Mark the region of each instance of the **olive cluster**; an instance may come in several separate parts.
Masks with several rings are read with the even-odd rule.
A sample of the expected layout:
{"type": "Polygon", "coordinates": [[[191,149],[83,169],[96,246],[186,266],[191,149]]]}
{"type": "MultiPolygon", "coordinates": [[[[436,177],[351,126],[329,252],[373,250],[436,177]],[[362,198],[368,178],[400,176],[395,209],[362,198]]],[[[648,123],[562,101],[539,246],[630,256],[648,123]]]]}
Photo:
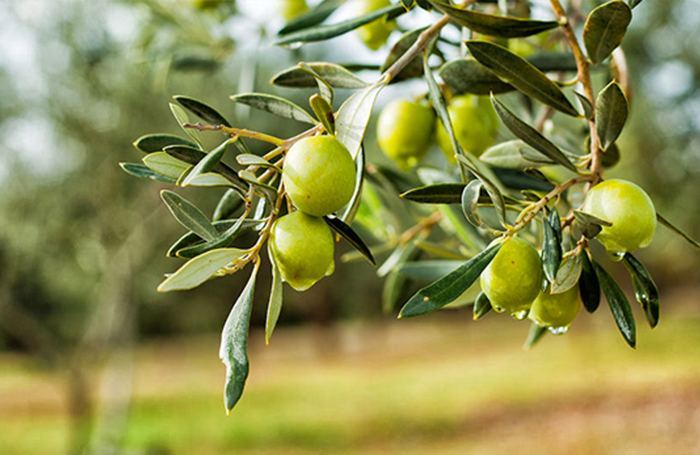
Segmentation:
{"type": "Polygon", "coordinates": [[[334,239],[331,230],[322,218],[339,210],[347,204],[352,196],[355,184],[355,164],[346,147],[333,136],[325,135],[305,138],[298,141],[290,148],[285,157],[282,178],[285,191],[296,210],[276,220],[270,233],[271,251],[279,268],[283,280],[298,291],[306,290],[323,277],[331,274],[334,269],[334,239]]]}

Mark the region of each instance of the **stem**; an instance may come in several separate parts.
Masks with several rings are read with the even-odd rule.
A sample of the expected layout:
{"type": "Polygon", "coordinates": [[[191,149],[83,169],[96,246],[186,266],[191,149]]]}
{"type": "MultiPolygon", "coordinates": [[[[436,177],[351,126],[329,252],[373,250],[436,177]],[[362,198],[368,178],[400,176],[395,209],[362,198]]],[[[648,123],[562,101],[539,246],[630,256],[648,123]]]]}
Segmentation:
{"type": "Polygon", "coordinates": [[[236,136],[245,137],[273,144],[277,146],[285,146],[286,142],[285,140],[268,134],[250,130],[224,126],[225,125],[212,125],[196,123],[197,124],[186,123],[182,126],[186,128],[191,128],[200,131],[220,131],[228,134],[232,136],[236,136]]]}
{"type": "MultiPolygon", "coordinates": [[[[593,89],[590,73],[590,65],[576,37],[574,30],[564,9],[559,0],[550,0],[551,7],[561,26],[565,37],[574,55],[578,71],[578,79],[582,85],[584,94],[591,104],[595,109],[595,95],[593,89]]],[[[595,184],[599,181],[602,167],[602,160],[600,144],[596,129],[595,118],[588,119],[590,138],[590,152],[591,158],[590,169],[592,176],[591,184],[595,184]]]]}

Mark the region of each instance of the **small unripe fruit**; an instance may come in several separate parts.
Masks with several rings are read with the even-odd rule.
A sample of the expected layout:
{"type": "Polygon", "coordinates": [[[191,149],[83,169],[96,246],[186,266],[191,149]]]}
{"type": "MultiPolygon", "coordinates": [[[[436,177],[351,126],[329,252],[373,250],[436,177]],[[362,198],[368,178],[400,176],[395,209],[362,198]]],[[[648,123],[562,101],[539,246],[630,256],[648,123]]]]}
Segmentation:
{"type": "MultiPolygon", "coordinates": [[[[478,156],[494,143],[499,129],[499,119],[488,98],[469,95],[462,95],[454,98],[447,107],[457,141],[465,152],[478,156]]],[[[454,152],[449,136],[442,123],[438,120],[436,134],[437,142],[450,162],[455,162],[454,152]]]]}
{"type": "MultiPolygon", "coordinates": [[[[357,33],[364,44],[369,48],[373,50],[379,49],[386,41],[388,37],[395,28],[395,23],[392,21],[388,22],[385,18],[380,18],[357,29],[357,33]]],[[[357,15],[364,15],[392,5],[391,0],[355,0],[357,15]]]]}
{"type": "Polygon", "coordinates": [[[517,317],[523,317],[540,291],[542,280],[542,268],[540,258],[535,248],[529,243],[514,236],[506,241],[487,268],[483,272],[480,278],[481,288],[489,299],[494,309],[498,311],[505,311],[517,317]]]}
{"type": "Polygon", "coordinates": [[[403,168],[414,167],[427,150],[431,140],[435,117],[433,110],[428,105],[406,100],[399,100],[391,103],[384,108],[379,117],[377,125],[377,137],[380,148],[387,156],[395,161],[403,168]]]}
{"type": "Polygon", "coordinates": [[[323,219],[307,215],[301,212],[297,211],[276,220],[270,233],[270,242],[273,254],[277,263],[283,280],[296,290],[303,291],[309,288],[322,278],[333,273],[334,267],[334,241],[332,232],[323,219]]]}
{"type": "Polygon", "coordinates": [[[619,179],[610,179],[595,186],[588,191],[582,209],[583,211],[612,224],[611,226],[604,226],[596,238],[600,241],[609,252],[615,254],[621,254],[647,246],[651,241],[655,232],[657,223],[655,208],[651,200],[645,191],[634,183],[619,179]]]}
{"type": "Polygon", "coordinates": [[[308,11],[309,8],[306,0],[278,0],[282,16],[285,21],[290,21],[294,19],[304,13],[308,11]]]}
{"type": "Polygon", "coordinates": [[[570,289],[560,294],[551,294],[547,291],[541,292],[534,301],[530,310],[529,317],[540,326],[549,327],[553,329],[564,330],[571,324],[581,309],[582,305],[578,286],[575,286],[570,289]]]}
{"type": "Polygon", "coordinates": [[[345,146],[332,136],[316,136],[302,139],[295,143],[286,154],[283,171],[283,182],[287,193],[296,207],[303,212],[315,216],[324,216],[339,210],[348,203],[354,191],[356,170],[354,162],[345,146]]]}

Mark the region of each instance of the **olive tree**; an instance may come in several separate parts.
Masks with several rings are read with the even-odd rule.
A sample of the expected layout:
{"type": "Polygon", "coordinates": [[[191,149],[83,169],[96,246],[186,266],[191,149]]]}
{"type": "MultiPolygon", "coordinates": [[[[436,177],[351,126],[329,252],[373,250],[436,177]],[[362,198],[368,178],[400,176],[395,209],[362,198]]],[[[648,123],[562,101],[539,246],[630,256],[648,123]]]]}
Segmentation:
{"type": "MultiPolygon", "coordinates": [[[[526,345],[531,346],[547,333],[564,334],[582,308],[595,313],[604,295],[618,329],[629,346],[636,345],[635,320],[629,300],[602,262],[607,257],[624,265],[649,326],[659,322],[659,293],[653,279],[633,252],[650,244],[659,222],[698,248],[699,244],[659,214],[645,190],[630,181],[604,178],[605,171],[620,159],[617,143],[631,108],[628,64],[620,46],[640,0],[598,2],[523,1],[353,0],[353,17],[336,21],[333,14],[345,2],[324,0],[309,9],[305,2],[276,2],[287,22],[274,39],[276,45],[296,48],[354,31],[370,50],[383,50],[383,65],[301,61],[275,75],[270,83],[282,87],[312,90],[307,108],[284,97],[258,92],[239,93],[229,97],[233,102],[272,113],[284,121],[304,123],[307,128],[289,138],[231,123],[211,105],[187,96],[175,96],[169,108],[186,136],[153,133],[138,138],[133,145],[145,154],[141,163],[121,163],[127,173],[177,187],[207,187],[221,195],[215,211],[209,215],[171,189],[161,191],[162,200],[186,232],[169,248],[167,255],[187,260],[157,287],[163,292],[191,289],[213,278],[240,272],[250,274],[224,325],[219,354],[226,368],[225,407],[229,412],[240,399],[248,373],[247,341],[258,270],[268,265],[273,273],[264,335],[269,342],[282,308],[284,283],[301,292],[333,272],[335,242],[343,239],[358,251],[345,259],[385,257],[377,272],[385,278],[383,308],[392,312],[411,279],[428,284],[409,296],[398,312],[400,318],[422,315],[447,307],[471,307],[476,321],[492,310],[532,321],[526,345]],[[385,87],[422,79],[424,90],[419,97],[393,100],[378,117],[378,147],[396,166],[367,160],[366,150],[376,145],[365,140],[375,101],[385,87]],[[403,15],[429,18],[416,29],[402,30],[403,15]],[[264,153],[252,153],[251,142],[266,144],[264,153]],[[339,89],[352,92],[340,103],[336,94],[339,89]],[[243,233],[255,233],[253,244],[244,242],[243,233]],[[444,155],[431,155],[434,142],[444,155]]],[[[199,8],[218,8],[230,2],[198,2],[199,8]]]]}

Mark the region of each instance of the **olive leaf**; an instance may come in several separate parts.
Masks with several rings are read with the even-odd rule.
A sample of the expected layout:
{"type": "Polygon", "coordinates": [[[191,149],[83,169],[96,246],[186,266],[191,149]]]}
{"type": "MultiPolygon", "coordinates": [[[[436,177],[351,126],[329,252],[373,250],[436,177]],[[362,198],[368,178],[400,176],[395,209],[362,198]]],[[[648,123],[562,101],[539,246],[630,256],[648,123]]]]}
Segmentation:
{"type": "Polygon", "coordinates": [[[578,113],[557,85],[531,63],[501,46],[486,41],[472,40],[466,42],[468,48],[476,60],[501,78],[524,94],[540,101],[566,114],[578,117],[578,113]]]}
{"type": "Polygon", "coordinates": [[[562,240],[561,223],[559,216],[556,209],[552,209],[547,217],[543,222],[544,239],[542,249],[542,265],[545,276],[550,283],[554,282],[561,263],[562,255],[562,249],[561,244],[562,240]]]}
{"type": "Polygon", "coordinates": [[[197,148],[197,144],[189,140],[174,135],[161,133],[159,134],[149,134],[141,136],[133,142],[134,147],[145,153],[149,153],[162,151],[166,147],[172,145],[185,145],[193,148],[197,148]]]}
{"type": "Polygon", "coordinates": [[[342,66],[334,63],[322,62],[303,62],[303,67],[301,63],[280,72],[273,76],[271,80],[272,84],[285,87],[290,87],[309,88],[317,86],[316,78],[306,70],[310,69],[325,81],[333,88],[338,88],[359,89],[367,87],[369,84],[342,66]]]}
{"type": "Polygon", "coordinates": [[[517,139],[497,144],[487,149],[479,158],[483,162],[495,167],[506,169],[523,170],[531,168],[554,164],[552,160],[543,155],[521,140],[517,139]]]}
{"type": "Polygon", "coordinates": [[[223,327],[219,352],[219,356],[226,368],[226,377],[224,389],[224,403],[227,414],[231,411],[241,397],[249,371],[249,365],[247,353],[247,348],[251,316],[258,266],[253,271],[246,285],[234,305],[223,327]]]}
{"type": "Polygon", "coordinates": [[[652,277],[644,266],[638,259],[628,252],[624,255],[623,262],[627,269],[632,279],[635,293],[635,298],[642,307],[650,327],[654,328],[658,324],[659,318],[659,291],[652,277]]]}
{"type": "MultiPolygon", "coordinates": [[[[230,142],[228,139],[210,152],[197,163],[185,177],[180,186],[188,186],[196,183],[195,179],[200,176],[214,169],[219,164],[223,157],[230,142]]],[[[228,181],[224,182],[228,184],[228,181]]]]}
{"type": "MultiPolygon", "coordinates": [[[[238,220],[228,226],[224,231],[220,232],[217,226],[215,227],[219,233],[217,235],[213,240],[207,240],[203,243],[197,244],[179,249],[176,253],[177,256],[187,258],[197,256],[205,252],[212,250],[230,246],[239,234],[241,229],[246,222],[247,221],[245,216],[241,216],[238,220]]],[[[250,220],[247,224],[251,224],[250,220]]]]}
{"type": "Polygon", "coordinates": [[[624,293],[619,286],[603,267],[598,264],[597,262],[593,261],[593,267],[601,288],[606,297],[608,303],[616,323],[623,337],[629,346],[634,348],[636,344],[636,330],[634,318],[630,305],[624,293]]]}
{"type": "Polygon", "coordinates": [[[177,179],[163,175],[152,170],[146,166],[142,164],[136,163],[132,163],[120,162],[119,165],[126,173],[132,176],[140,178],[147,178],[156,181],[167,183],[175,183],[177,179]]]}
{"type": "Polygon", "coordinates": [[[243,206],[244,200],[236,190],[228,189],[218,201],[212,216],[212,221],[216,222],[217,221],[228,218],[238,209],[243,206]]]}
{"type": "Polygon", "coordinates": [[[473,307],[473,320],[476,321],[482,318],[492,310],[492,306],[490,301],[484,292],[480,292],[475,301],[473,307]]]}
{"type": "MultiPolygon", "coordinates": [[[[180,237],[176,242],[171,245],[166,254],[169,257],[192,258],[217,247],[208,247],[217,241],[207,242],[194,232],[190,231],[180,237]]],[[[243,229],[252,227],[264,220],[256,219],[240,219],[229,219],[216,221],[212,223],[219,234],[217,238],[222,238],[229,237],[229,243],[220,246],[229,246],[230,244],[243,229]],[[238,224],[238,228],[233,228],[233,235],[231,235],[232,228],[238,224]]]]}
{"type": "Polygon", "coordinates": [[[342,213],[340,219],[347,224],[352,222],[360,206],[362,196],[362,192],[365,174],[365,154],[364,147],[361,146],[359,152],[355,158],[356,172],[354,191],[348,203],[342,213]]]}
{"type": "Polygon", "coordinates": [[[465,186],[461,196],[461,207],[466,219],[473,225],[477,227],[481,226],[482,222],[477,212],[479,198],[483,184],[480,180],[476,179],[471,181],[465,186]]]}
{"type": "Polygon", "coordinates": [[[628,103],[621,87],[614,80],[601,91],[596,102],[595,114],[597,134],[598,134],[602,149],[606,150],[615,143],[623,129],[628,115],[628,103]]]}
{"type": "Polygon", "coordinates": [[[612,52],[617,47],[621,44],[632,17],[632,13],[630,7],[622,1],[618,0],[613,0],[597,7],[591,11],[586,20],[584,27],[583,36],[584,44],[588,54],[589,59],[594,63],[598,63],[606,59],[612,52]]]}
{"type": "Polygon", "coordinates": [[[370,117],[374,103],[379,93],[385,85],[382,81],[367,87],[354,93],[343,103],[338,111],[335,122],[336,128],[336,137],[348,150],[355,160],[359,152],[370,117]]]}
{"type": "Polygon", "coordinates": [[[273,95],[262,93],[242,93],[229,97],[234,102],[242,104],[271,113],[275,115],[309,124],[317,124],[312,116],[301,107],[294,103],[284,98],[273,95]]]}
{"type": "Polygon", "coordinates": [[[500,249],[502,244],[493,242],[490,246],[455,270],[431,284],[421,289],[408,300],[399,313],[399,317],[410,317],[432,312],[454,301],[475,282],[500,249]]]}
{"type": "Polygon", "coordinates": [[[244,255],[247,251],[234,248],[222,248],[209,251],[191,259],[184,264],[175,272],[167,277],[157,288],[158,292],[165,292],[191,289],[200,285],[209,279],[221,269],[244,255]]]}
{"type": "Polygon", "coordinates": [[[167,177],[176,181],[180,178],[180,176],[192,167],[191,165],[173,157],[164,152],[156,152],[146,155],[142,160],[143,164],[156,173],[167,177]]]}
{"type": "Polygon", "coordinates": [[[162,199],[171,213],[180,224],[192,231],[207,241],[213,241],[218,235],[217,231],[207,218],[195,205],[176,193],[164,189],[160,194],[162,199]]]}
{"type": "Polygon", "coordinates": [[[371,264],[376,265],[376,262],[370,250],[362,239],[351,227],[335,216],[324,216],[323,219],[329,227],[347,241],[368,260],[371,264]]]}
{"type": "Polygon", "coordinates": [[[323,126],[325,131],[330,135],[335,135],[335,118],[332,106],[329,103],[326,98],[323,97],[318,94],[314,94],[309,98],[309,103],[314,113],[323,126]]]}
{"type": "Polygon", "coordinates": [[[697,248],[700,248],[700,242],[694,239],[688,234],[657,212],[656,216],[658,221],[669,229],[673,232],[685,239],[688,243],[697,248]]]}
{"type": "Polygon", "coordinates": [[[473,175],[482,183],[488,194],[494,206],[501,225],[506,226],[506,220],[505,201],[501,192],[494,182],[485,175],[478,167],[476,158],[469,154],[457,156],[458,161],[466,166],[473,175]]]}
{"type": "Polygon", "coordinates": [[[471,58],[459,58],[445,63],[439,70],[439,74],[443,81],[455,94],[461,94],[466,93],[480,95],[487,95],[491,93],[499,94],[515,90],[513,86],[503,81],[490,70],[480,63],[471,58]]]}
{"type": "Polygon", "coordinates": [[[603,226],[611,226],[612,223],[589,214],[575,209],[573,212],[577,226],[585,237],[591,239],[597,236],[601,231],[603,226]]]}
{"type": "Polygon", "coordinates": [[[451,5],[447,2],[440,0],[429,0],[430,3],[438,10],[448,15],[452,21],[461,26],[466,27],[474,31],[482,34],[507,38],[527,37],[533,35],[556,28],[559,24],[555,21],[542,21],[518,18],[519,17],[497,16],[460,8],[451,5]]]}
{"type": "Polygon", "coordinates": [[[588,255],[585,251],[580,255],[581,259],[581,274],[579,282],[579,292],[585,309],[590,313],[595,312],[599,306],[601,296],[600,283],[588,255]]]}
{"type": "Polygon", "coordinates": [[[265,327],[265,339],[267,345],[270,341],[280,315],[283,302],[283,285],[281,273],[275,257],[269,243],[267,249],[271,267],[271,273],[272,277],[271,282],[271,288],[267,307],[265,327]]]}
{"type": "Polygon", "coordinates": [[[578,284],[582,273],[582,262],[581,255],[570,255],[563,259],[554,279],[551,283],[550,292],[552,294],[557,294],[564,293],[578,284]]]}
{"type": "MultiPolygon", "coordinates": [[[[199,149],[183,145],[172,145],[164,148],[164,152],[171,156],[187,163],[195,165],[206,156],[206,153],[199,149]]],[[[213,169],[215,172],[219,173],[228,179],[236,188],[242,192],[248,187],[238,176],[236,171],[224,163],[220,162],[213,169]]]]}
{"type": "Polygon", "coordinates": [[[285,26],[278,31],[279,36],[285,35],[294,32],[314,26],[323,22],[339,8],[344,2],[344,0],[323,0],[323,1],[305,13],[286,23],[285,26]]]}
{"type": "Polygon", "coordinates": [[[428,185],[417,187],[400,194],[401,198],[420,203],[441,204],[457,204],[461,202],[461,197],[465,187],[464,183],[440,183],[438,184],[428,185]]]}
{"type": "Polygon", "coordinates": [[[190,122],[189,117],[187,113],[180,105],[173,103],[169,103],[169,107],[173,116],[176,120],[178,124],[185,133],[197,144],[196,147],[201,149],[201,139],[198,131],[192,128],[185,127],[190,122]]]}
{"type": "Polygon", "coordinates": [[[535,345],[546,335],[548,331],[546,327],[541,326],[533,322],[530,327],[529,331],[528,336],[523,346],[524,349],[531,349],[535,345]]]}
{"type": "Polygon", "coordinates": [[[548,158],[574,172],[578,172],[576,168],[562,151],[555,145],[535,129],[520,119],[501,102],[495,96],[491,95],[491,101],[498,115],[507,128],[517,137],[541,153],[548,158]]]}
{"type": "MultiPolygon", "coordinates": [[[[420,35],[427,27],[422,27],[404,33],[392,47],[379,70],[383,73],[394,63],[413,45],[420,35]]],[[[421,59],[418,55],[408,64],[393,78],[391,82],[396,82],[415,77],[420,77],[423,73],[423,67],[421,59]]]]}
{"type": "Polygon", "coordinates": [[[464,261],[456,260],[422,260],[420,261],[406,262],[399,265],[396,269],[397,271],[408,278],[424,281],[434,281],[452,272],[464,264],[464,261]]]}
{"type": "Polygon", "coordinates": [[[183,107],[201,119],[213,125],[223,125],[229,128],[231,125],[220,113],[210,106],[201,101],[197,100],[193,98],[181,95],[177,95],[172,98],[179,103],[183,107]]]}

